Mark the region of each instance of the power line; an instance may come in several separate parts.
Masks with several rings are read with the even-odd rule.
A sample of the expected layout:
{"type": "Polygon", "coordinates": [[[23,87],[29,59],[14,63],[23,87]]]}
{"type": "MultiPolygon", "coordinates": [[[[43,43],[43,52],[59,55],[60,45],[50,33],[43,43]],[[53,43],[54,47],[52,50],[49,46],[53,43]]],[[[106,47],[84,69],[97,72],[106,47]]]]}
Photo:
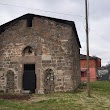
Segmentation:
{"type": "MultiPolygon", "coordinates": [[[[108,40],[106,40],[103,36],[98,34],[99,33],[94,32],[94,29],[91,29],[89,26],[88,30],[91,34],[92,33],[97,36],[108,42],[108,40]],[[91,32],[91,30],[92,30],[92,31],[91,32]]],[[[86,22],[83,22],[83,25],[85,31],[86,29],[85,24],[84,23],[86,22]]],[[[90,36],[91,36],[91,35],[90,34],[90,36]]],[[[93,37],[94,37],[94,36],[93,35],[93,37]]]]}
{"type": "MultiPolygon", "coordinates": [[[[103,36],[98,34],[99,33],[94,32],[94,29],[93,31],[89,31],[100,38],[104,39],[103,40],[108,42],[108,40],[106,40],[103,36]]],[[[94,35],[93,37],[95,38],[94,35]]]]}
{"type": "Polygon", "coordinates": [[[13,6],[11,7],[23,8],[28,9],[41,11],[49,13],[54,13],[63,15],[74,16],[81,17],[81,18],[85,16],[77,15],[69,14],[57,12],[52,11],[44,10],[33,8],[32,8],[21,6],[9,4],[0,3],[0,5],[13,6]]]}

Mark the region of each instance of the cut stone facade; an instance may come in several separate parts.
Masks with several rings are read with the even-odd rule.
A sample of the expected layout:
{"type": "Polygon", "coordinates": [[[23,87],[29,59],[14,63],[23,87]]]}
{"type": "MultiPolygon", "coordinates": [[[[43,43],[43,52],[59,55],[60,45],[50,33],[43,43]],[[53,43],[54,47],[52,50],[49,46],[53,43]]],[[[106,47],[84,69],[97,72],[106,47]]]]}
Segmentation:
{"type": "Polygon", "coordinates": [[[20,93],[24,90],[23,83],[24,65],[27,64],[34,64],[35,66],[35,75],[36,79],[35,84],[36,85],[35,89],[35,93],[40,93],[40,94],[52,92],[63,91],[71,91],[77,88],[80,83],[80,44],[75,27],[74,22],[52,18],[41,16],[31,14],[27,14],[12,21],[5,24],[0,27],[0,81],[0,90],[2,90],[6,92],[11,92],[20,93]],[[28,24],[31,23],[30,25],[28,24]]]}

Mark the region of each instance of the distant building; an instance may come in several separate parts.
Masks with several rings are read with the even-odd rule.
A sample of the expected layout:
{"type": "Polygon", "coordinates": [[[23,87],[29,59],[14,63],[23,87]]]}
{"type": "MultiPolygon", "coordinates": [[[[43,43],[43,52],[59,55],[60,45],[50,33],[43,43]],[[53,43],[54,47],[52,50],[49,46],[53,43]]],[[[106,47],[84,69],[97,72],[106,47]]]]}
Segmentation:
{"type": "MultiPolygon", "coordinates": [[[[97,72],[99,67],[101,67],[101,59],[95,56],[89,56],[89,60],[90,74],[90,81],[96,81],[97,79],[97,72]]],[[[80,60],[81,74],[81,81],[87,81],[87,56],[82,54],[80,56],[80,60]]]]}
{"type": "Polygon", "coordinates": [[[108,81],[109,79],[108,69],[106,69],[100,68],[99,70],[98,68],[97,80],[101,80],[108,81]]]}

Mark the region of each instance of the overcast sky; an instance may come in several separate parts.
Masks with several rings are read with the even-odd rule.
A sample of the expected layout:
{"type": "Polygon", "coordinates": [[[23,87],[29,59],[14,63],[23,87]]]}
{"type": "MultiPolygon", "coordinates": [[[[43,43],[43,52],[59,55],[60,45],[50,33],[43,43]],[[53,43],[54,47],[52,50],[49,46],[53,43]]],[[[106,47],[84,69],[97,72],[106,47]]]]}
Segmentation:
{"type": "MultiPolygon", "coordinates": [[[[29,13],[31,13],[41,15],[58,18],[74,21],[75,22],[79,37],[80,41],[82,46],[81,51],[82,54],[86,54],[86,45],[85,26],[85,0],[0,0],[0,25],[1,25],[15,18],[19,17],[24,14],[29,13]]],[[[110,11],[110,0],[89,0],[89,39],[90,55],[93,56],[93,55],[98,57],[102,59],[102,65],[106,65],[106,64],[110,63],[110,42],[109,44],[110,36],[110,14],[109,9],[110,11]]]]}

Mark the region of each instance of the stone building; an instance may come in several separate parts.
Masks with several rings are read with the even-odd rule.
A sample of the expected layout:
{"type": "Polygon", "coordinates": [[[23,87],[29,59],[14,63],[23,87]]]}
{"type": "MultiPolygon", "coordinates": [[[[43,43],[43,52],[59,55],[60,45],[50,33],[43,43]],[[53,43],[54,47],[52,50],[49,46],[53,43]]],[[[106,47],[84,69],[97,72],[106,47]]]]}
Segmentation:
{"type": "Polygon", "coordinates": [[[29,91],[33,93],[40,93],[40,94],[52,92],[63,91],[71,91],[73,90],[79,85],[80,81],[80,47],[81,47],[75,26],[74,22],[70,21],[53,18],[42,16],[31,14],[26,14],[7,23],[0,26],[0,91],[2,91],[10,93],[21,93],[24,91],[29,91]]]}

